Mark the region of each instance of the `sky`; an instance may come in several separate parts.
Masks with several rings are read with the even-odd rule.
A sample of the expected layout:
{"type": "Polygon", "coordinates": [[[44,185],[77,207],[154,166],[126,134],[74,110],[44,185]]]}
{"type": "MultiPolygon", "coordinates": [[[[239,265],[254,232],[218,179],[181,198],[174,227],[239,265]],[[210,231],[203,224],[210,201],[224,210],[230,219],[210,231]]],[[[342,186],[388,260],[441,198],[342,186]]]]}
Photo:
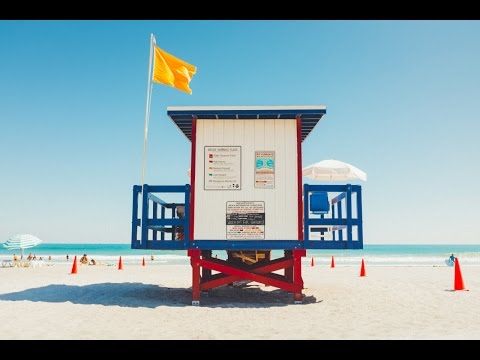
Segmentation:
{"type": "Polygon", "coordinates": [[[0,242],[18,233],[32,233],[47,243],[131,243],[132,186],[141,182],[143,142],[150,34],[155,34],[158,47],[198,67],[190,84],[192,95],[161,84],[153,84],[145,183],[168,185],[190,183],[186,172],[190,165],[190,143],[166,115],[166,106],[305,105],[326,105],[327,113],[303,144],[303,166],[330,158],[350,163],[368,173],[368,182],[353,181],[363,187],[364,244],[480,244],[480,194],[476,188],[480,181],[480,65],[480,21],[320,21],[235,21],[231,20],[159,21],[0,21],[0,242]]]}

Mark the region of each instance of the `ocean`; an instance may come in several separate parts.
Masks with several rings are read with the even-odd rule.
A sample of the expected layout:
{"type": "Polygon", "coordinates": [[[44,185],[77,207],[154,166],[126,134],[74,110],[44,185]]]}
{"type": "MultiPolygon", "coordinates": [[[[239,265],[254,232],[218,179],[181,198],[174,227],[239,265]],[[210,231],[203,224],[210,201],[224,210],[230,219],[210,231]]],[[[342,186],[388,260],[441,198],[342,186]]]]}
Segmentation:
{"type": "MultiPolygon", "coordinates": [[[[480,266],[480,245],[453,245],[364,245],[364,250],[307,250],[307,257],[303,258],[304,263],[310,263],[313,256],[316,265],[330,265],[331,256],[335,256],[335,266],[358,266],[362,258],[371,266],[445,266],[445,260],[453,253],[459,260],[462,266],[480,266]]],[[[165,264],[189,264],[189,258],[186,251],[146,250],[132,250],[129,244],[54,244],[42,243],[36,247],[25,250],[25,256],[31,253],[36,255],[37,259],[41,258],[47,261],[50,256],[53,263],[71,263],[75,254],[78,259],[85,253],[89,259],[93,258],[97,261],[110,264],[117,264],[120,255],[124,264],[141,264],[143,258],[150,264],[160,265],[165,264]]],[[[16,250],[8,250],[0,246],[0,260],[12,259],[14,254],[19,255],[22,251],[16,250]]],[[[226,258],[226,251],[213,251],[220,258],[226,258]]],[[[275,250],[271,253],[273,258],[280,256],[284,252],[275,250]]]]}

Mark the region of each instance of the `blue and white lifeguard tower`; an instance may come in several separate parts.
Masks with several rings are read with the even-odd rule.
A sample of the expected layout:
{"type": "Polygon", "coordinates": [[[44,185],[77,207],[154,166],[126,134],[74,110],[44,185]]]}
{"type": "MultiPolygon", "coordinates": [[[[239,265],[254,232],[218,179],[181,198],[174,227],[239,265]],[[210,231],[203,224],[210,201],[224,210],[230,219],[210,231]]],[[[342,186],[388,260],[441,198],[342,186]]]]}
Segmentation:
{"type": "Polygon", "coordinates": [[[185,185],[134,185],[133,190],[132,249],[169,250],[187,250],[191,259],[192,275],[192,305],[199,305],[202,292],[242,280],[254,281],[279,288],[292,293],[294,302],[301,303],[303,285],[301,261],[306,255],[306,249],[363,249],[361,186],[357,185],[302,185],[302,143],[326,113],[326,106],[222,106],[167,107],[168,116],[191,143],[191,182],[185,185]],[[163,193],[182,193],[183,201],[176,203],[163,201],[163,193]],[[225,259],[212,257],[212,250],[227,250],[225,259]],[[273,258],[271,250],[284,250],[281,257],[273,258]],[[320,235],[314,239],[312,233],[320,235]]]}

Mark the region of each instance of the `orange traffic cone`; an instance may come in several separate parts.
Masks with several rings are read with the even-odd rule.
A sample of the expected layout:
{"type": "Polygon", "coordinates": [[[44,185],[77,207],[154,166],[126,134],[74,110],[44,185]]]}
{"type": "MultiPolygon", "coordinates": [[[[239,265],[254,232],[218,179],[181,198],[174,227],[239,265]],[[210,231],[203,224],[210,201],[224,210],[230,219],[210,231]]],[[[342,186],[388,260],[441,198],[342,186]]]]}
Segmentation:
{"type": "Polygon", "coordinates": [[[454,290],[466,290],[464,284],[462,275],[459,262],[458,263],[458,258],[455,258],[455,262],[454,265],[455,269],[454,286],[454,290]]]}
{"type": "Polygon", "coordinates": [[[335,267],[334,256],[332,256],[331,263],[331,268],[334,268],[335,267]]]}
{"type": "Polygon", "coordinates": [[[123,267],[122,260],[121,256],[120,256],[118,264],[118,270],[123,270],[123,267]]]}
{"type": "Polygon", "coordinates": [[[367,276],[366,275],[365,266],[363,257],[362,260],[361,267],[360,276],[361,277],[367,276]]]}
{"type": "Polygon", "coordinates": [[[145,266],[145,259],[143,256],[142,262],[142,266],[145,266]]]}
{"type": "Polygon", "coordinates": [[[312,256],[311,261],[311,267],[315,266],[314,265],[314,259],[312,256]]]}
{"type": "Polygon", "coordinates": [[[75,255],[71,271],[71,274],[77,274],[77,258],[75,255]]]}

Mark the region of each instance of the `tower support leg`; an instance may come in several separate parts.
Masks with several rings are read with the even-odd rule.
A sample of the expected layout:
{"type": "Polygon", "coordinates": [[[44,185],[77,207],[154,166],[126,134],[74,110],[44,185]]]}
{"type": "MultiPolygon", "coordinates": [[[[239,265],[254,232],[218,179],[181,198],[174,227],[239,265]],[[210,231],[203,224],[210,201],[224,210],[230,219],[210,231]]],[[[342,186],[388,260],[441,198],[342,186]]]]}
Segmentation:
{"type": "MultiPolygon", "coordinates": [[[[291,267],[286,267],[284,270],[284,274],[287,281],[293,283],[293,266],[289,266],[291,267]]],[[[285,258],[290,259],[294,258],[293,257],[293,251],[291,250],[285,250],[284,253],[285,254],[285,258]]]]}
{"type": "Polygon", "coordinates": [[[224,260],[212,258],[210,253],[198,250],[189,250],[188,253],[191,259],[192,273],[192,305],[199,305],[202,292],[206,292],[212,289],[227,285],[242,280],[252,281],[261,283],[267,286],[273,286],[289,292],[293,294],[295,303],[302,303],[303,299],[302,288],[303,290],[303,282],[301,270],[301,263],[302,257],[306,256],[305,250],[289,250],[285,251],[285,257],[274,259],[270,258],[249,266],[230,259],[224,260]],[[278,272],[284,270],[284,276],[278,272]],[[212,275],[212,271],[217,272],[212,275]]]}
{"type": "Polygon", "coordinates": [[[191,263],[192,269],[192,305],[196,306],[200,305],[200,284],[201,280],[200,273],[200,250],[190,250],[191,263]]]}
{"type": "MultiPolygon", "coordinates": [[[[212,270],[205,267],[201,267],[201,282],[208,281],[209,281],[212,275],[212,270]]],[[[212,251],[210,250],[203,250],[202,252],[201,250],[201,255],[202,259],[210,260],[212,257],[212,251]]],[[[201,291],[201,295],[205,295],[208,296],[208,290],[204,291],[201,291]]]]}
{"type": "MultiPolygon", "coordinates": [[[[293,278],[295,284],[297,284],[299,289],[303,289],[303,284],[304,286],[302,275],[302,269],[301,258],[306,256],[306,250],[293,250],[293,260],[294,258],[293,267],[293,278]]],[[[303,295],[301,290],[294,293],[294,304],[301,304],[303,301],[303,295]]]]}

